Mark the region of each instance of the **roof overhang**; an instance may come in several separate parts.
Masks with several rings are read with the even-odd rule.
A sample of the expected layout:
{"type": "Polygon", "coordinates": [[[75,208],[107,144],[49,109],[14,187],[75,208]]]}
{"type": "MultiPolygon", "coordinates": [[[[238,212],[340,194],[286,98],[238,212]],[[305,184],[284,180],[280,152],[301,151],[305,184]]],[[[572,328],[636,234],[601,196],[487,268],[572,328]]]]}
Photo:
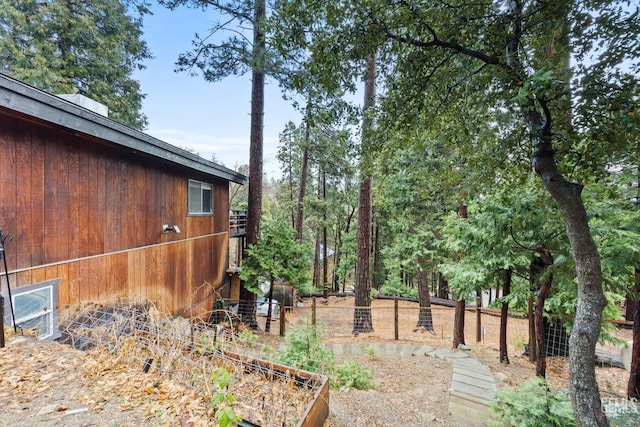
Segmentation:
{"type": "Polygon", "coordinates": [[[247,177],[239,173],[139,131],[131,128],[79,106],[59,97],[52,95],[5,75],[0,72],[0,108],[8,109],[70,130],[92,136],[128,150],[141,153],[200,172],[240,184],[246,184],[247,177]]]}

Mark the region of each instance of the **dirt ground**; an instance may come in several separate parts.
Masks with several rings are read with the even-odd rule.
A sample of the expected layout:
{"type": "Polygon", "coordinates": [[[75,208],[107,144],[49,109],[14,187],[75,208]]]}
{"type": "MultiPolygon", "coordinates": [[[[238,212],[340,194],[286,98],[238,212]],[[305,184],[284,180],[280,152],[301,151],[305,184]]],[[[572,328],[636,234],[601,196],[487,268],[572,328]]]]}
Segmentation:
{"type": "MultiPolygon", "coordinates": [[[[157,384],[138,369],[108,368],[95,353],[85,353],[55,342],[38,341],[28,336],[9,337],[6,348],[0,349],[0,404],[3,409],[0,426],[152,426],[161,425],[198,426],[214,425],[201,398],[187,388],[168,382],[157,384]],[[194,413],[200,414],[196,419],[188,417],[194,413]]],[[[374,373],[375,390],[330,390],[330,414],[325,427],[358,426],[465,426],[464,422],[453,419],[447,409],[447,395],[450,370],[447,362],[435,358],[411,356],[402,358],[371,355],[352,358],[374,373]]],[[[502,386],[514,386],[533,376],[535,367],[521,354],[512,351],[509,365],[499,364],[496,345],[471,344],[471,354],[489,366],[502,386]]],[[[602,395],[615,398],[624,396],[629,373],[619,368],[596,368],[602,395]]],[[[549,358],[547,376],[553,388],[568,389],[568,366],[565,358],[549,358]]],[[[357,337],[340,336],[326,339],[333,340],[383,342],[388,339],[372,334],[363,334],[357,337]]],[[[268,340],[276,345],[280,339],[269,335],[268,340]]],[[[349,304],[341,300],[327,303],[349,304]]]]}

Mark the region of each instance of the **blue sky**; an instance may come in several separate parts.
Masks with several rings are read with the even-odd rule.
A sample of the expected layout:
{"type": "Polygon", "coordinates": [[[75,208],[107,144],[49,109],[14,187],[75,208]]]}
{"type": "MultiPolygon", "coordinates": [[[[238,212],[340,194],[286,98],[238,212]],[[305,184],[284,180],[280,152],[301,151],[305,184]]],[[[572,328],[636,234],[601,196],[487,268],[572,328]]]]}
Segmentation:
{"type": "MultiPolygon", "coordinates": [[[[205,34],[215,19],[213,12],[182,8],[173,12],[154,3],[152,7],[153,15],[146,16],[144,22],[144,37],[155,59],[146,62],[147,69],[135,73],[135,77],[141,84],[141,89],[146,95],[143,105],[143,113],[147,115],[149,123],[146,133],[179,147],[192,149],[209,160],[214,152],[217,159],[227,167],[234,168],[236,164],[249,164],[250,99],[251,83],[250,75],[239,77],[228,77],[219,82],[209,84],[200,76],[192,77],[186,72],[174,73],[174,66],[179,54],[189,50],[194,33],[205,34]]],[[[281,91],[276,82],[268,80],[265,90],[264,171],[269,178],[280,176],[276,154],[279,134],[289,120],[299,125],[301,115],[292,107],[290,102],[282,99],[281,91]]]]}

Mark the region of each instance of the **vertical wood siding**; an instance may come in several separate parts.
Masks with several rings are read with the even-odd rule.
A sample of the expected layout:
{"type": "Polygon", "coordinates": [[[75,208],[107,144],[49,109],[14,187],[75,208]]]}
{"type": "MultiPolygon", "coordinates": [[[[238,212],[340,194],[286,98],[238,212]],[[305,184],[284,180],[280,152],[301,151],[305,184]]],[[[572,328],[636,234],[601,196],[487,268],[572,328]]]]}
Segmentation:
{"type": "Polygon", "coordinates": [[[14,288],[60,277],[59,296],[62,305],[104,300],[118,296],[137,295],[149,298],[173,314],[196,315],[211,309],[216,289],[224,283],[227,263],[229,210],[227,181],[196,173],[112,148],[106,143],[5,115],[0,113],[0,227],[14,239],[5,246],[11,283],[14,288]],[[187,216],[187,183],[189,178],[214,183],[214,216],[187,216]],[[182,232],[162,234],[162,224],[178,225],[182,232]]]}

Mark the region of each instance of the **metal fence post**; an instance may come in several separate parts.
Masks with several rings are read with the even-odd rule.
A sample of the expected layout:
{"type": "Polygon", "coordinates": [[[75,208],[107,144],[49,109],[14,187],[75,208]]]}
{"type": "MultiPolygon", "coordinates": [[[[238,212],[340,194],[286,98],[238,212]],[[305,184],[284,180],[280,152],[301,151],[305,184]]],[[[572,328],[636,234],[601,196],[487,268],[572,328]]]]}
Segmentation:
{"type": "Polygon", "coordinates": [[[394,336],[395,340],[399,340],[399,310],[398,297],[394,298],[394,336]]]}

